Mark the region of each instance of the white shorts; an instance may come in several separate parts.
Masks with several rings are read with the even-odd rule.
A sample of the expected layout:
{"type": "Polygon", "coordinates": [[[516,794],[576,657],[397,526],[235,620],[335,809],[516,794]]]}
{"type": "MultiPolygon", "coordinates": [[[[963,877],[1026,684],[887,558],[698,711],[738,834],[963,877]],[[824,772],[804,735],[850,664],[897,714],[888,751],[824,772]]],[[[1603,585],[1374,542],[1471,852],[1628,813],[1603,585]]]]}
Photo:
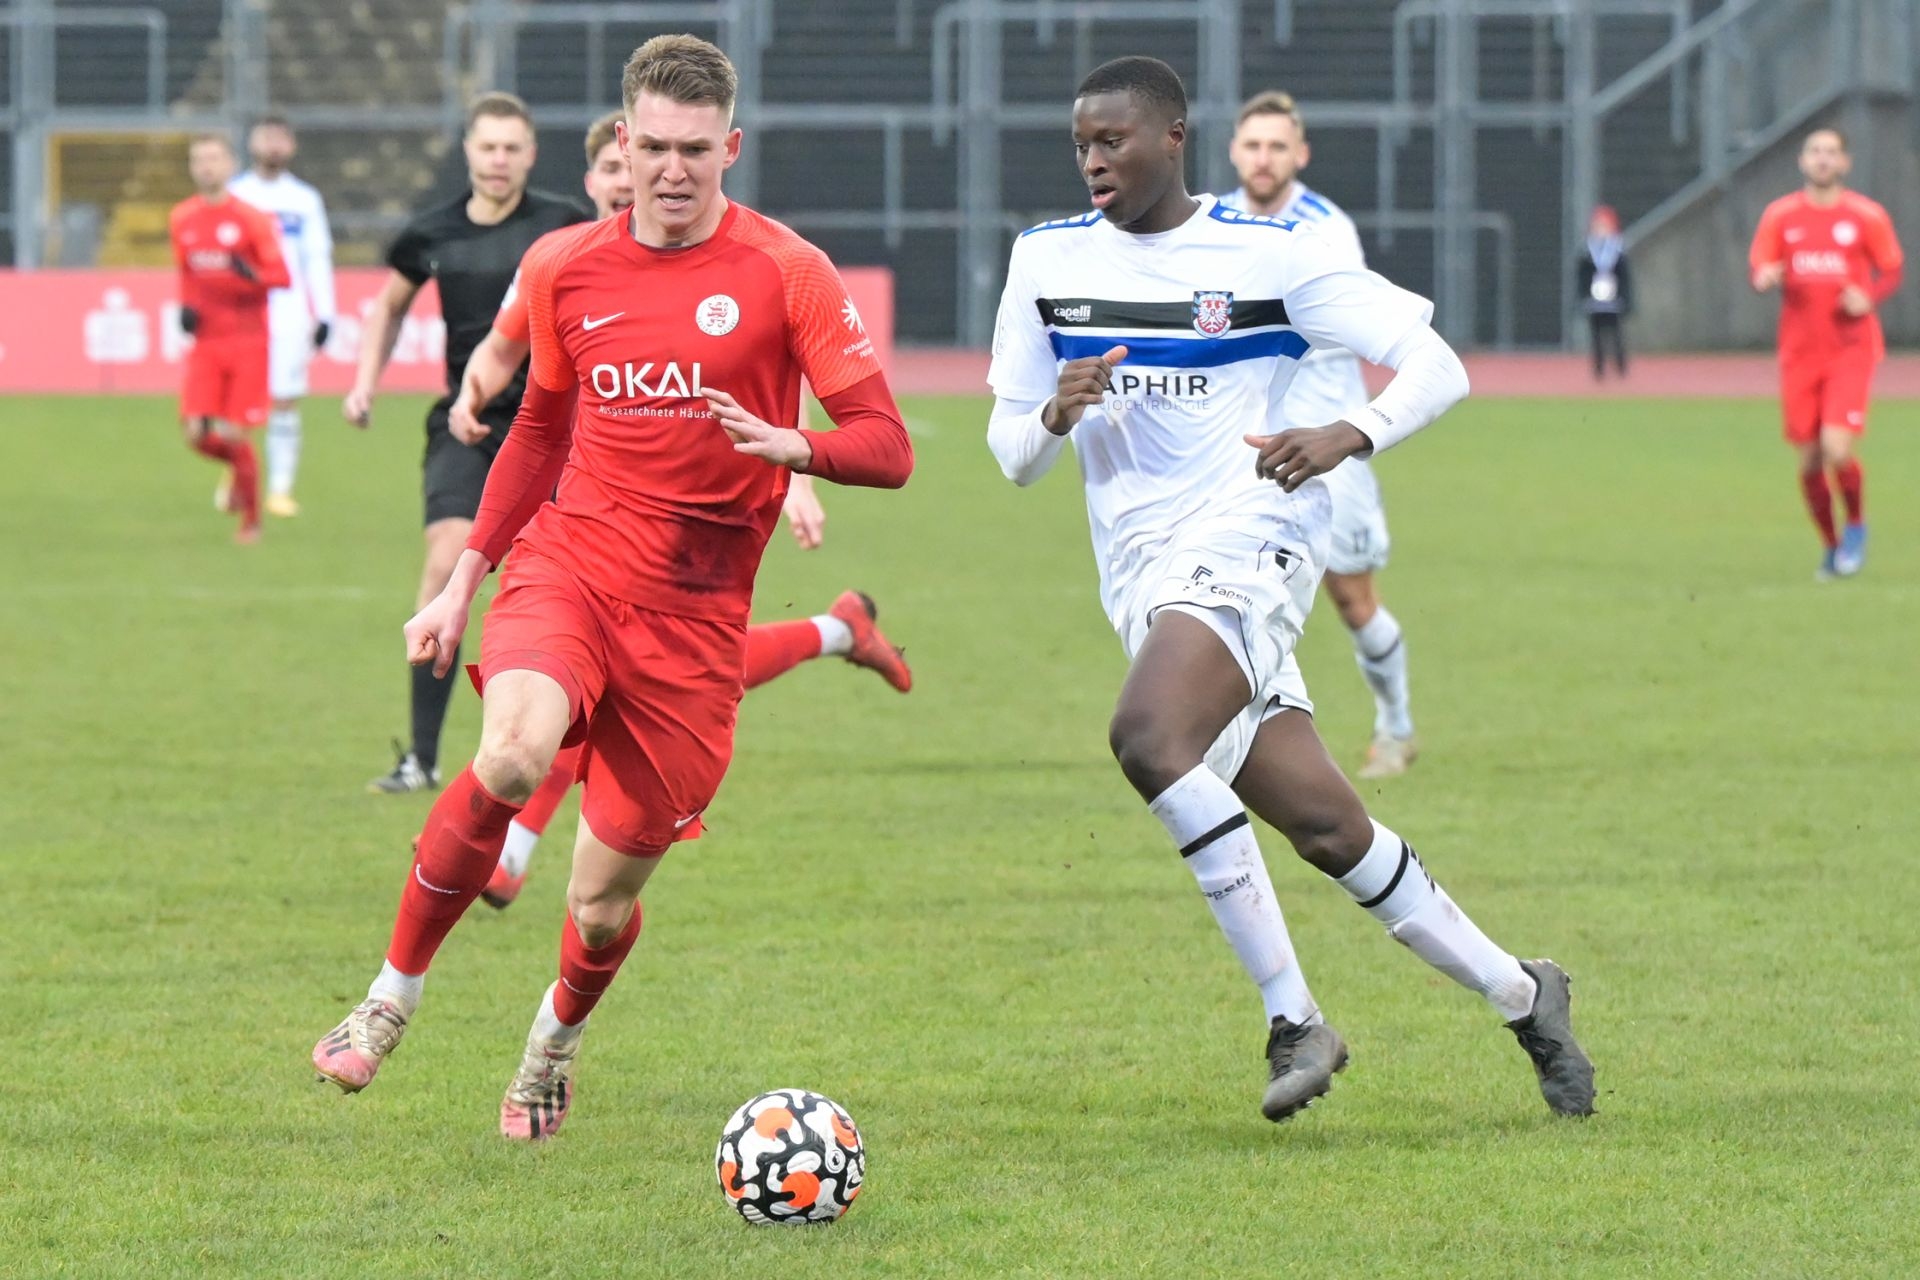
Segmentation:
{"type": "Polygon", "coordinates": [[[1346,575],[1365,574],[1386,567],[1391,543],[1377,479],[1368,461],[1352,457],[1324,476],[1333,499],[1331,547],[1325,569],[1330,572],[1346,575]]]}
{"type": "Polygon", "coordinates": [[[1267,515],[1216,517],[1193,522],[1176,535],[1165,551],[1128,583],[1118,599],[1114,621],[1129,661],[1139,652],[1154,616],[1162,609],[1179,609],[1208,625],[1228,647],[1254,692],[1245,709],[1222,733],[1207,754],[1205,764],[1230,784],[1244,765],[1263,720],[1288,707],[1314,710],[1294,653],[1310,611],[1327,556],[1329,535],[1328,501],[1323,490],[1296,506],[1297,520],[1267,515]]]}
{"type": "Polygon", "coordinates": [[[284,302],[276,294],[270,303],[269,322],[270,354],[270,396],[275,401],[300,399],[309,393],[308,369],[314,355],[313,338],[315,326],[304,299],[296,297],[284,302]]]}

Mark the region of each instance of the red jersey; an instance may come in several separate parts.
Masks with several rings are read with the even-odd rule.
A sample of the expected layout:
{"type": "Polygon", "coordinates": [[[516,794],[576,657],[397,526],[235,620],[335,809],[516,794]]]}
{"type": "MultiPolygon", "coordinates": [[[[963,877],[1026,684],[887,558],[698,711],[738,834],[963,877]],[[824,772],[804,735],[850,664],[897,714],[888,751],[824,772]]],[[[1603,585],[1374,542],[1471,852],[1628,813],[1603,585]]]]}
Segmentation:
{"type": "Polygon", "coordinates": [[[280,245],[278,229],[272,217],[230,195],[213,202],[197,194],[176,205],[170,214],[170,238],[181,277],[181,304],[198,312],[197,341],[267,334],[267,296],[270,289],[290,285],[290,277],[280,245]],[[250,280],[234,269],[235,260],[242,260],[254,278],[250,280]]]}
{"type": "Polygon", "coordinates": [[[633,240],[626,215],[549,234],[527,252],[515,292],[527,305],[531,359],[527,396],[491,471],[469,544],[497,565],[512,543],[559,561],[600,593],[663,613],[744,624],[758,563],[781,510],[789,473],[735,450],[700,389],[724,390],[752,415],[779,427],[796,424],[802,378],[810,382],[839,429],[807,433],[813,454],[809,473],[843,483],[897,488],[912,470],[912,448],[861,320],[826,254],[784,226],[736,203],[730,204],[710,239],[685,249],[655,250],[633,240]],[[543,504],[542,477],[563,453],[566,461],[553,502],[543,504]]]}
{"type": "Polygon", "coordinates": [[[1880,204],[1856,193],[1843,190],[1833,205],[1816,206],[1803,191],[1777,199],[1763,212],[1750,252],[1750,271],[1775,263],[1784,264],[1783,301],[1778,333],[1782,357],[1823,357],[1855,352],[1877,360],[1884,351],[1884,341],[1877,313],[1852,318],[1841,309],[1840,294],[1850,283],[1866,291],[1878,303],[1892,294],[1899,284],[1903,257],[1889,216],[1880,204]]]}

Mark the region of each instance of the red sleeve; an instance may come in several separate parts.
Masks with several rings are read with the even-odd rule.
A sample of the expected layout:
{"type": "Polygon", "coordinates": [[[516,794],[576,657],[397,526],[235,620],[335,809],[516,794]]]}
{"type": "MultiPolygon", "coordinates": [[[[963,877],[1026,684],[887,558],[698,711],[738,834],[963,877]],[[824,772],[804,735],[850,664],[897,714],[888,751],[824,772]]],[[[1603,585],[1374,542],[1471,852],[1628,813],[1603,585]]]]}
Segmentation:
{"type": "Polygon", "coordinates": [[[1882,207],[1875,205],[1872,217],[1866,219],[1864,245],[1877,276],[1869,291],[1876,303],[1885,301],[1895,293],[1902,283],[1904,258],[1890,218],[1882,207]]]}
{"type": "Polygon", "coordinates": [[[577,397],[577,385],[557,392],[530,380],[508,437],[490,467],[467,547],[480,552],[497,568],[521,530],[544,503],[550,499],[564,467],[577,397]]]}
{"type": "Polygon", "coordinates": [[[914,464],[913,450],[898,408],[882,373],[875,373],[850,386],[819,399],[837,429],[827,432],[805,431],[813,452],[808,474],[840,484],[882,488],[899,488],[906,483],[914,464]]]}
{"type": "Polygon", "coordinates": [[[182,308],[194,308],[199,306],[199,291],[196,278],[189,268],[181,233],[182,214],[177,207],[170,218],[169,232],[172,249],[179,276],[179,302],[182,308]]]}
{"type": "Polygon", "coordinates": [[[1750,273],[1764,266],[1783,261],[1785,256],[1783,242],[1780,235],[1783,211],[1777,202],[1766,207],[1756,231],[1749,253],[1750,273]]]}
{"type": "Polygon", "coordinates": [[[254,210],[251,235],[253,251],[252,267],[258,284],[263,290],[288,287],[292,282],[275,224],[265,213],[254,210]]]}
{"type": "Polygon", "coordinates": [[[529,342],[529,318],[527,304],[520,288],[520,275],[516,272],[492,327],[503,338],[510,342],[522,344],[529,342]]]}
{"type": "Polygon", "coordinates": [[[507,439],[492,464],[467,547],[480,552],[497,567],[521,529],[551,494],[566,459],[579,387],[570,360],[561,346],[553,315],[553,280],[564,255],[551,248],[546,252],[530,251],[522,266],[520,296],[526,299],[532,360],[526,390],[507,439]]]}

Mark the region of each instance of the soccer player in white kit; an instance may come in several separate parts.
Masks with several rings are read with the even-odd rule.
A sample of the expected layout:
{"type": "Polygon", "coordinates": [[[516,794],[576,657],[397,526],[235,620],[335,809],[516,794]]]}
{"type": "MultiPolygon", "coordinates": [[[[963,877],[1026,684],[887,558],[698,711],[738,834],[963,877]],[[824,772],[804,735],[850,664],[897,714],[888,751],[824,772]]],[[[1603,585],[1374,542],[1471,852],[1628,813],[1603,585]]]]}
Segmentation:
{"type": "MultiPolygon", "coordinates": [[[[1367,460],[1354,456],[1324,476],[1333,499],[1332,541],[1322,585],[1352,636],[1358,665],[1376,701],[1373,735],[1358,776],[1369,779],[1403,774],[1419,753],[1410,708],[1407,655],[1400,624],[1378,597],[1373,574],[1387,564],[1390,540],[1378,483],[1367,460]]],[[[1229,154],[1243,186],[1220,199],[1238,210],[1309,224],[1323,236],[1336,239],[1363,260],[1358,233],[1351,219],[1328,198],[1308,188],[1297,176],[1311,158],[1303,120],[1291,95],[1271,90],[1251,98],[1239,111],[1229,154]]],[[[1314,426],[1363,413],[1368,399],[1359,361],[1347,351],[1314,350],[1302,357],[1281,409],[1285,427],[1314,426]]]]}
{"type": "Polygon", "coordinates": [[[315,353],[325,345],[336,318],[333,245],[324,202],[318,190],[287,171],[298,145],[290,123],[281,116],[262,117],[250,130],[248,148],[253,167],[230,182],[230,190],[235,196],[275,217],[281,231],[283,252],[292,278],[292,285],[269,294],[270,388],[272,403],[266,435],[267,491],[263,509],[279,517],[297,516],[299,507],[293,495],[301,446],[300,399],[308,393],[308,368],[315,353]]]}
{"type": "Polygon", "coordinates": [[[1010,480],[1029,485],[1050,469],[1070,436],[1083,474],[1102,602],[1131,662],[1109,730],[1122,772],[1163,824],[1261,995],[1269,1025],[1263,1115],[1281,1121],[1325,1093],[1348,1057],[1342,1037],[1325,1022],[1302,974],[1246,810],[1251,808],[1422,960],[1486,998],[1517,1036],[1555,1113],[1592,1112],[1592,1066],[1573,1038],[1567,975],[1549,960],[1521,961],[1492,942],[1459,910],[1400,836],[1372,819],[1320,741],[1293,651],[1329,556],[1331,502],[1322,477],[1347,458],[1397,444],[1466,395],[1465,370],[1429,324],[1431,305],[1368,271],[1351,247],[1300,224],[1242,213],[1184,188],[1185,93],[1172,68],[1153,58],[1129,57],[1099,66],[1080,84],[1073,110],[1073,142],[1095,211],[1032,228],[1015,241],[988,375],[996,396],[988,442],[1010,480]],[[1353,420],[1282,430],[1282,402],[1300,359],[1312,346],[1338,347],[1398,371],[1392,383],[1353,420]]]}

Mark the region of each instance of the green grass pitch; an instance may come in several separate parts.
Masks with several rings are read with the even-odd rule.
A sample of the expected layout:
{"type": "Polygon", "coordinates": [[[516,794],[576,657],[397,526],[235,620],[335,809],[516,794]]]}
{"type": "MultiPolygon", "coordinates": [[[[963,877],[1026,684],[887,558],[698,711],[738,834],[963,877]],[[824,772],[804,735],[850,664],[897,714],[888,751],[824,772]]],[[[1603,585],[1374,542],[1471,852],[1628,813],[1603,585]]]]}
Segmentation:
{"type": "MultiPolygon", "coordinates": [[[[1862,579],[1817,587],[1814,546],[1769,402],[1474,402],[1379,465],[1396,542],[1383,593],[1407,627],[1424,760],[1367,798],[1497,940],[1566,964],[1602,1093],[1592,1122],[1555,1122],[1514,1042],[1480,1001],[1433,975],[1268,833],[1264,840],[1309,979],[1354,1054],[1329,1099],[1285,1127],[1260,1119],[1261,1009],[1178,860],[1108,759],[1104,731],[1123,661],[1100,612],[1072,464],[1030,492],[1005,484],[984,447],[981,400],[912,400],[920,469],[905,494],[830,491],[827,548],[805,555],[777,534],[757,602],[763,620],[815,611],[847,584],[872,591],[920,681],[910,698],[838,663],[814,664],[749,697],[709,838],[677,851],[649,890],[647,932],[585,1041],[573,1119],[553,1144],[526,1150],[495,1136],[495,1109],[556,956],[571,800],[510,912],[478,906],[441,953],[415,1026],[374,1089],[351,1099],[312,1082],[306,1054],[374,973],[426,800],[362,794],[406,720],[400,636],[418,572],[419,401],[388,399],[364,436],[310,401],[302,516],[241,549],[209,507],[213,468],[180,447],[165,400],[46,398],[0,404],[0,829],[6,910],[0,929],[0,1276],[1908,1276],[1920,1271],[1920,1081],[1916,1061],[1915,643],[1920,617],[1920,406],[1882,405],[1865,448],[1875,546],[1862,579]],[[749,1094],[783,1084],[820,1089],[850,1108],[869,1144],[869,1185],[845,1222],[805,1232],[749,1230],[722,1204],[710,1164],[721,1121],[749,1094]]],[[[1333,612],[1322,607],[1301,655],[1336,755],[1355,761],[1371,709],[1333,612]]],[[[478,702],[463,691],[447,731],[454,768],[476,739],[478,702]]]]}

